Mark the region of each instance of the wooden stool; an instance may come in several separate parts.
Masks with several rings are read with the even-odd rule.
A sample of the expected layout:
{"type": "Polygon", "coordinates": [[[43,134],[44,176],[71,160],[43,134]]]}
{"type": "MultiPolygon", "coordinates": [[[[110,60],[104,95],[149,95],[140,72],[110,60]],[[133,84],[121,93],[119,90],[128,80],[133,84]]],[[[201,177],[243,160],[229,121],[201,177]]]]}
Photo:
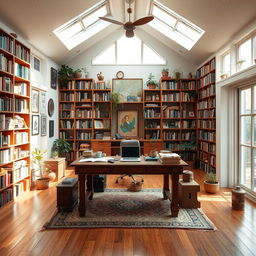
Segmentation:
{"type": "Polygon", "coordinates": [[[180,207],[185,208],[200,208],[200,203],[197,199],[197,192],[201,191],[200,190],[200,185],[194,181],[189,182],[185,182],[181,179],[179,180],[178,189],[178,193],[179,203],[180,207]]]}

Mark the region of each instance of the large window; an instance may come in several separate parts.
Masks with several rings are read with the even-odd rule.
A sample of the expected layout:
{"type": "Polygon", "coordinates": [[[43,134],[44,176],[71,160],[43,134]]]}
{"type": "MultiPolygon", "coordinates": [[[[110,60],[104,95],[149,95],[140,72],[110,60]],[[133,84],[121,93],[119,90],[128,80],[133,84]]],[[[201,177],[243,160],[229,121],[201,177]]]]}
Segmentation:
{"type": "Polygon", "coordinates": [[[256,85],[250,87],[244,88],[240,90],[240,108],[239,112],[240,118],[240,144],[239,148],[240,154],[239,182],[243,187],[252,192],[256,193],[256,85]]]}
{"type": "Polygon", "coordinates": [[[70,50],[84,41],[88,39],[105,28],[111,24],[106,22],[99,19],[99,17],[109,15],[108,1],[104,0],[105,1],[101,1],[94,6],[80,14],[74,18],[58,28],[53,31],[56,35],[66,47],[70,50]]]}

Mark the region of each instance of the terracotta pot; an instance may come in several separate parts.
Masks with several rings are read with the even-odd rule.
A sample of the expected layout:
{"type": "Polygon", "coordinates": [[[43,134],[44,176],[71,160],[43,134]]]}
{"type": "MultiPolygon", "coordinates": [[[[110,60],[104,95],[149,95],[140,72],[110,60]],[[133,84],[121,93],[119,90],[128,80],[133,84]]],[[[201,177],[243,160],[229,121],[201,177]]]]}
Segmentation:
{"type": "Polygon", "coordinates": [[[154,84],[149,84],[148,87],[150,89],[155,89],[156,87],[156,85],[154,84]]]}
{"type": "Polygon", "coordinates": [[[214,184],[208,183],[205,181],[204,182],[204,186],[205,192],[213,194],[216,194],[219,190],[219,183],[214,184]]]}
{"type": "Polygon", "coordinates": [[[103,77],[102,72],[101,72],[97,74],[97,77],[99,81],[103,81],[104,79],[104,75],[103,77]]]}
{"type": "Polygon", "coordinates": [[[82,73],[80,72],[75,72],[73,75],[74,78],[81,78],[82,77],[82,73]]]}
{"type": "Polygon", "coordinates": [[[49,183],[50,179],[47,177],[42,177],[44,178],[40,178],[36,180],[36,187],[38,190],[42,190],[50,188],[49,187],[49,183]]]}
{"type": "Polygon", "coordinates": [[[162,72],[162,77],[168,77],[169,73],[170,72],[162,72]]]}

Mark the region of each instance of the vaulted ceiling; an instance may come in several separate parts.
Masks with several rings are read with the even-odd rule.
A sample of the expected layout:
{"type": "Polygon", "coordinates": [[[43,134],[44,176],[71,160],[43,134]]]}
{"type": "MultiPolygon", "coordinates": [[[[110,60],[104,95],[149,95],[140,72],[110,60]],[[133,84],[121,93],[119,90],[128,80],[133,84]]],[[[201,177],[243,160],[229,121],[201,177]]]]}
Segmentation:
{"type": "MultiPolygon", "coordinates": [[[[26,0],[22,1],[18,0],[1,0],[0,11],[0,21],[7,25],[20,35],[36,48],[59,64],[65,63],[65,60],[70,59],[92,46],[117,29],[121,28],[117,25],[111,25],[91,38],[69,51],[65,47],[53,33],[52,31],[92,6],[98,2],[97,0],[42,0],[26,0]]],[[[256,19],[256,0],[158,0],[164,5],[206,31],[205,33],[195,46],[189,52],[185,49],[148,25],[139,27],[163,43],[183,56],[192,60],[195,64],[199,64],[232,39],[233,36],[251,22],[256,19]]],[[[127,0],[109,0],[111,12],[114,19],[125,22],[127,18],[125,5],[127,0]]],[[[148,15],[150,0],[134,0],[134,18],[137,19],[148,15]]]]}

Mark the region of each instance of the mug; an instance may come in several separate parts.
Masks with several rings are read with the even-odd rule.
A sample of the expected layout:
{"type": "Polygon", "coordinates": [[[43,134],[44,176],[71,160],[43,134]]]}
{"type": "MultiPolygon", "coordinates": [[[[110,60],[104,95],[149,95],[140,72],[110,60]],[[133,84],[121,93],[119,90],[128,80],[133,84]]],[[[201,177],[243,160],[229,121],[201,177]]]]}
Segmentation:
{"type": "Polygon", "coordinates": [[[98,158],[101,158],[102,156],[102,152],[100,151],[99,150],[96,154],[97,159],[98,158]]]}

